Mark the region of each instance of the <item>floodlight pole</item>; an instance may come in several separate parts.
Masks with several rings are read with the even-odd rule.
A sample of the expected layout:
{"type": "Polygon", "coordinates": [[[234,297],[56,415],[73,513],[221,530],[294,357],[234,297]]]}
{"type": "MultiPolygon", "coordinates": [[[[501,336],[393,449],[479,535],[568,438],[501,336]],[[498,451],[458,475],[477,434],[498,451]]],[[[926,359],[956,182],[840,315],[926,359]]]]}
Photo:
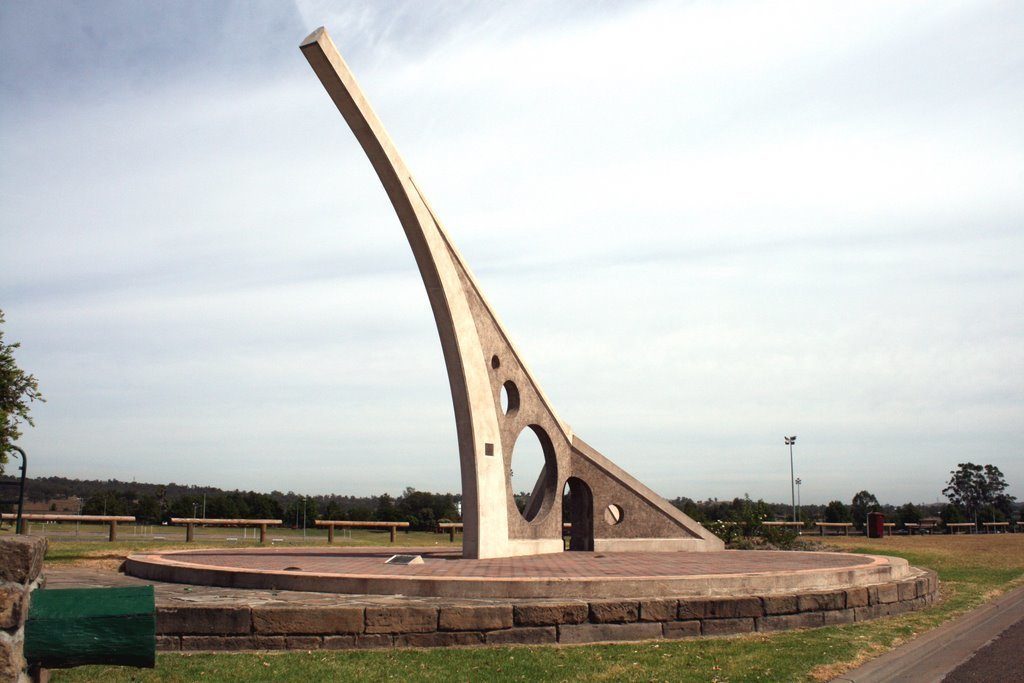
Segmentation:
{"type": "Polygon", "coordinates": [[[802,482],[801,478],[796,478],[795,482],[797,491],[797,506],[798,516],[802,517],[802,506],[800,493],[800,489],[802,482]]]}
{"type": "Polygon", "coordinates": [[[797,522],[796,506],[795,483],[795,475],[793,455],[793,446],[797,437],[795,436],[791,436],[789,437],[784,437],[784,443],[789,446],[790,450],[791,470],[791,501],[793,518],[793,522],[797,522]]]}

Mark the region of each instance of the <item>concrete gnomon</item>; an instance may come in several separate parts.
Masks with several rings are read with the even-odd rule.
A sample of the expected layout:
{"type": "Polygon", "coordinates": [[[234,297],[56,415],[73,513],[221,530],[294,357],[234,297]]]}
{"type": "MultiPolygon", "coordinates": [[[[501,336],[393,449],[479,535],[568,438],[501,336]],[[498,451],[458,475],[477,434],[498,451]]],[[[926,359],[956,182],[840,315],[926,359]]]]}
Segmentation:
{"type": "MultiPolygon", "coordinates": [[[[194,550],[132,554],[126,562],[127,574],[152,580],[275,591],[303,591],[358,596],[335,633],[307,631],[316,620],[277,612],[269,622],[252,608],[249,623],[222,637],[255,638],[272,635],[305,634],[304,646],[328,646],[326,637],[345,634],[344,646],[441,645],[505,642],[581,642],[724,634],[851,622],[917,608],[935,599],[936,577],[895,558],[837,553],[725,551],[723,542],[582,440],[555,411],[484,296],[482,290],[424,196],[325,30],[320,28],[303,41],[301,49],[369,159],[393,205],[414,254],[432,308],[448,372],[457,429],[462,481],[463,550],[402,549],[423,558],[419,564],[384,564],[391,553],[375,549],[337,548],[194,550]],[[540,441],[545,461],[524,509],[517,507],[511,482],[514,445],[523,437],[540,441]],[[569,495],[563,520],[563,491],[569,495]]],[[[165,646],[186,648],[187,622],[163,633],[179,637],[165,646]]]]}

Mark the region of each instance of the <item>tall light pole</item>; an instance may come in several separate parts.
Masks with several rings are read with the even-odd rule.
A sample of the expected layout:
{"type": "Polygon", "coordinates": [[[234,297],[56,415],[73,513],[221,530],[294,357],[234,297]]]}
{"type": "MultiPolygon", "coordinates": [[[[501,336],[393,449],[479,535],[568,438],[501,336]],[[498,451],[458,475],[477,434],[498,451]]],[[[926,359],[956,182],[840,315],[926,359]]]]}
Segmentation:
{"type": "Polygon", "coordinates": [[[787,437],[784,437],[784,443],[789,446],[790,450],[791,468],[791,499],[793,514],[793,521],[797,522],[796,509],[795,484],[793,457],[793,446],[796,440],[797,436],[791,436],[787,437]]]}
{"type": "Polygon", "coordinates": [[[797,501],[798,515],[802,518],[802,507],[800,493],[800,487],[802,483],[801,478],[796,478],[795,482],[797,489],[797,501]]]}

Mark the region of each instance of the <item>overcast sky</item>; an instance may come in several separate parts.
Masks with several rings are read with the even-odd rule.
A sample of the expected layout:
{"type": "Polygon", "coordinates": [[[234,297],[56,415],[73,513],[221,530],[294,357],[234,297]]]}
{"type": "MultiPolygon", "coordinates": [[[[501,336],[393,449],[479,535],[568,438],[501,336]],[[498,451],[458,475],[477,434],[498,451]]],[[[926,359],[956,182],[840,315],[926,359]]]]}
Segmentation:
{"type": "Polygon", "coordinates": [[[580,436],[664,496],[789,499],[789,458],[782,436],[797,434],[796,467],[806,502],[823,502],[869,489],[884,502],[934,502],[958,461],[999,465],[1018,499],[1024,494],[1024,10],[1020,2],[422,2],[5,2],[0,5],[0,291],[7,340],[23,342],[17,361],[37,377],[48,402],[32,408],[38,425],[23,437],[33,474],[349,494],[460,489],[456,436],[445,369],[429,305],[402,230],[368,162],[297,48],[309,31],[325,24],[560,415],[580,436]]]}

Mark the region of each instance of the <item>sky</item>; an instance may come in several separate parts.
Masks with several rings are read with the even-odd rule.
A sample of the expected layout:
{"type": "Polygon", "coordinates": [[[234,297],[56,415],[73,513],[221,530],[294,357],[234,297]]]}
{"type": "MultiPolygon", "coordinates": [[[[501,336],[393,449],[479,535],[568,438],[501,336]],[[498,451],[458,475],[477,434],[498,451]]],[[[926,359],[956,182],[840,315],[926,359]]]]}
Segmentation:
{"type": "Polygon", "coordinates": [[[993,463],[1003,470],[1013,495],[1024,497],[1024,6],[1014,2],[324,2],[14,2],[0,3],[0,299],[7,342],[21,341],[17,362],[36,376],[47,402],[33,407],[36,424],[20,441],[30,456],[30,474],[355,495],[460,489],[455,426],[440,343],[411,252],[377,177],[297,47],[310,31],[325,24],[559,415],[585,440],[665,497],[790,499],[790,460],[783,436],[798,435],[794,455],[802,502],[822,503],[868,489],[884,503],[935,502],[958,462],[993,463]]]}

